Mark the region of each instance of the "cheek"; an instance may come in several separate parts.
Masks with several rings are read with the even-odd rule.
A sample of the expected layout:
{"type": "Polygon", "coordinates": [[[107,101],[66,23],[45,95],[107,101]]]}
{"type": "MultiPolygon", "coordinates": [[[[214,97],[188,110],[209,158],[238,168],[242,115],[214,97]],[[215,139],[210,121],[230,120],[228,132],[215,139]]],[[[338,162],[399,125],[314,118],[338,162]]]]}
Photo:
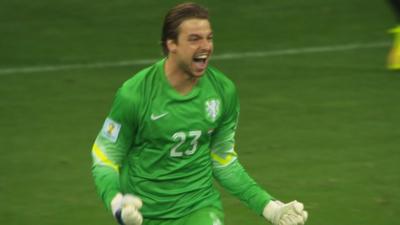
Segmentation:
{"type": "Polygon", "coordinates": [[[188,45],[186,49],[188,53],[194,53],[198,48],[198,46],[193,44],[189,45],[188,45]]]}
{"type": "Polygon", "coordinates": [[[189,45],[188,46],[184,46],[186,47],[180,49],[180,51],[181,55],[187,58],[193,59],[192,58],[195,53],[197,49],[196,47],[189,45]]]}

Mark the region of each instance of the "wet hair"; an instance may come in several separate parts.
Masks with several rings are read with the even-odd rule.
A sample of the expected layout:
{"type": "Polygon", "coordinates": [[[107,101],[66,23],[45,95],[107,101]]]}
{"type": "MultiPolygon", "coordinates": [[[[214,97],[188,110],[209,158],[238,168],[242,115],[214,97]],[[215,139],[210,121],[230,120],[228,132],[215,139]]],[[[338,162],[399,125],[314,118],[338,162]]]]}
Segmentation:
{"type": "Polygon", "coordinates": [[[191,19],[209,19],[209,14],[207,9],[195,3],[183,3],[176,6],[169,10],[164,19],[163,28],[162,26],[161,44],[164,55],[168,55],[169,51],[167,45],[167,40],[172,40],[176,42],[178,38],[179,32],[179,28],[180,24],[186,20],[191,19]]]}

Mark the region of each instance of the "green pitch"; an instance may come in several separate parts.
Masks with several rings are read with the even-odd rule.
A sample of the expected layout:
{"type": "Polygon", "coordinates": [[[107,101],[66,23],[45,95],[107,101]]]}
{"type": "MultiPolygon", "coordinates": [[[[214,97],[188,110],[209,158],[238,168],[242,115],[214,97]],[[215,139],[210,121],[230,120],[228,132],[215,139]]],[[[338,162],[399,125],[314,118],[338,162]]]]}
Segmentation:
{"type": "MultiPolygon", "coordinates": [[[[398,163],[400,159],[400,74],[386,71],[385,60],[391,39],[385,31],[395,24],[391,9],[382,1],[347,0],[255,1],[198,1],[210,7],[215,35],[216,56],[212,64],[227,74],[236,82],[241,100],[241,117],[237,139],[239,159],[253,177],[272,194],[284,201],[296,199],[304,202],[310,214],[308,225],[382,225],[397,224],[400,207],[400,176],[398,163]]],[[[116,89],[135,72],[147,65],[134,60],[155,59],[161,56],[158,42],[162,18],[166,10],[177,2],[119,0],[115,1],[18,1],[4,0],[0,5],[0,224],[15,225],[21,224],[50,225],[90,224],[103,225],[113,224],[113,219],[106,212],[95,192],[90,172],[91,161],[90,152],[91,146],[109,108],[116,89]],[[129,65],[125,60],[133,60],[138,64],[129,65]]],[[[227,225],[249,224],[254,225],[267,224],[235,199],[223,194],[227,225]]]]}

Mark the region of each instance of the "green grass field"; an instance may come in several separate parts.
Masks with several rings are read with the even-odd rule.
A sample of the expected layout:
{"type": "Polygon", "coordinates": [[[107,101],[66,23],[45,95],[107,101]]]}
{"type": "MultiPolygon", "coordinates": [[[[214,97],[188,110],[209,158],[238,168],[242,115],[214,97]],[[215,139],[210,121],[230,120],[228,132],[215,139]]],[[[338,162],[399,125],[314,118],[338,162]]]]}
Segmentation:
{"type": "MultiPolygon", "coordinates": [[[[253,177],[272,194],[283,201],[297,199],[303,201],[310,214],[308,225],[395,225],[400,211],[400,115],[400,74],[385,70],[385,60],[392,39],[385,31],[395,24],[394,17],[386,2],[378,0],[343,0],[217,1],[199,1],[210,8],[215,36],[215,56],[229,54],[237,57],[223,59],[216,57],[212,63],[235,81],[239,91],[241,103],[241,117],[237,139],[239,159],[253,177]]],[[[65,0],[53,1],[1,0],[0,6],[0,225],[66,225],[87,224],[106,225],[115,224],[97,196],[91,176],[91,146],[108,111],[116,89],[127,79],[147,64],[118,65],[118,62],[161,58],[158,42],[164,12],[179,1],[129,1],[125,0],[105,1],[89,1],[65,0]]],[[[233,197],[223,193],[227,225],[258,225],[268,224],[233,197]]]]}

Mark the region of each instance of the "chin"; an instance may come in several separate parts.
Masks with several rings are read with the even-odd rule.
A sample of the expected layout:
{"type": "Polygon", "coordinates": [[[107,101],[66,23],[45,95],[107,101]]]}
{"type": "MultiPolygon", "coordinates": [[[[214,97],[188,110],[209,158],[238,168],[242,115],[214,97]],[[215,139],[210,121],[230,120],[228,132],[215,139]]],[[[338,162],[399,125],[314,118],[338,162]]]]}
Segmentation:
{"type": "Polygon", "coordinates": [[[192,73],[192,76],[196,78],[200,78],[201,77],[205,74],[205,70],[201,71],[197,72],[197,71],[192,73]]]}
{"type": "Polygon", "coordinates": [[[191,73],[192,76],[195,77],[202,77],[205,73],[207,69],[207,66],[206,66],[202,69],[196,68],[192,68],[191,73]]]}

